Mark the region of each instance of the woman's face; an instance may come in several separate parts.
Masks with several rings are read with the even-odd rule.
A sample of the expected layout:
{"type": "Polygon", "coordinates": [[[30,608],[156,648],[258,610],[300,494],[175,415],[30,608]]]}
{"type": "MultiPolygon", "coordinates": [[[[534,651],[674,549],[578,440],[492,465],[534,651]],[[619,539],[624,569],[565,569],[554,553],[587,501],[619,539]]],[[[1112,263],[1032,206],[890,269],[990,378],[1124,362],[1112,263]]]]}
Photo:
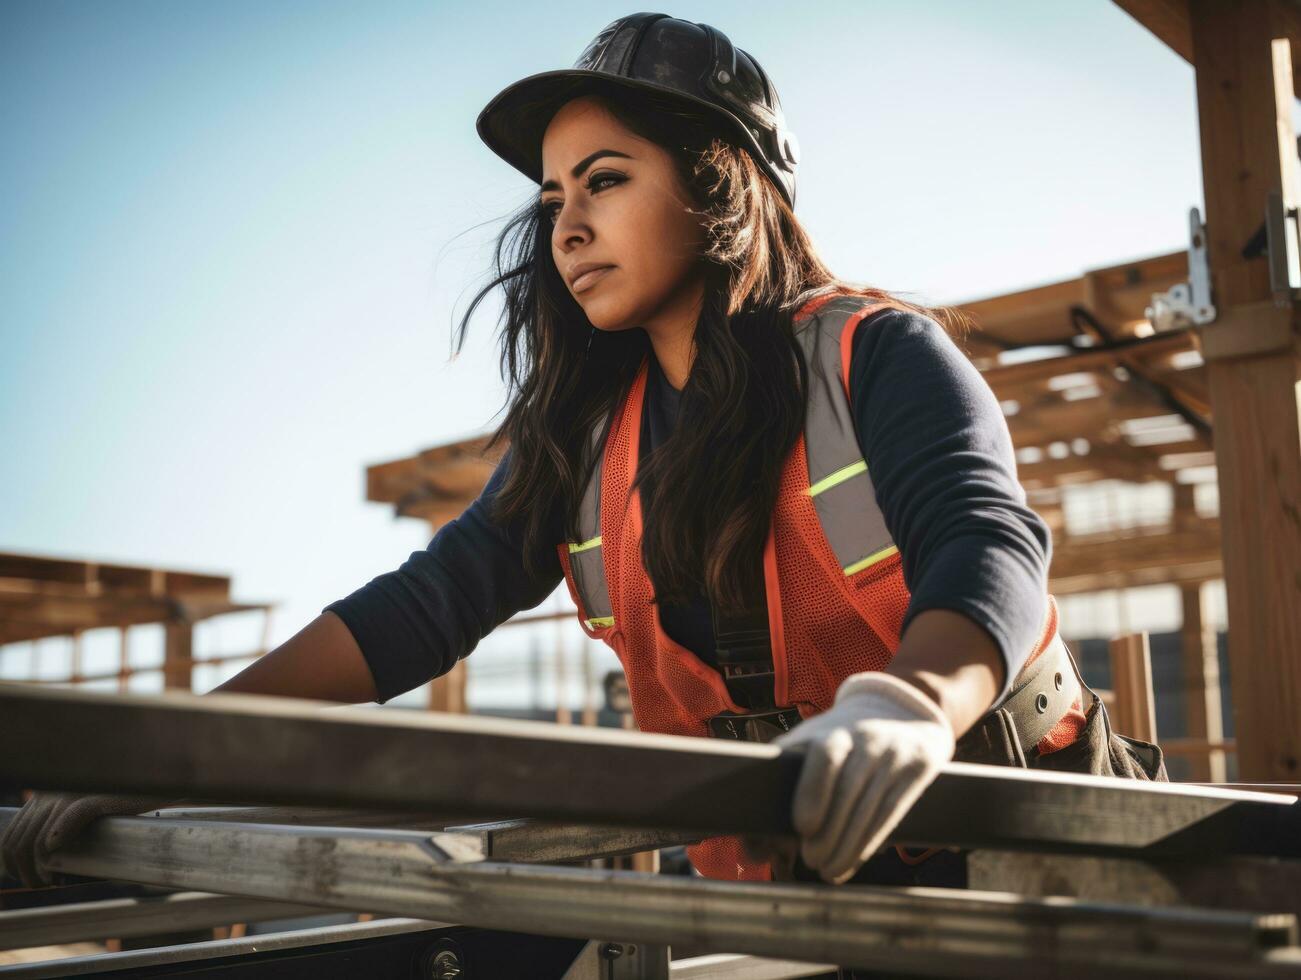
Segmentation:
{"type": "Polygon", "coordinates": [[[700,219],[690,213],[691,200],[667,151],[627,130],[595,97],[580,97],[565,104],[549,124],[542,143],[543,181],[539,199],[552,224],[551,248],[555,266],[594,327],[612,331],[641,326],[652,332],[657,326],[693,322],[704,287],[700,261],[703,233],[700,219]],[[584,267],[605,267],[584,277],[584,267]]]}

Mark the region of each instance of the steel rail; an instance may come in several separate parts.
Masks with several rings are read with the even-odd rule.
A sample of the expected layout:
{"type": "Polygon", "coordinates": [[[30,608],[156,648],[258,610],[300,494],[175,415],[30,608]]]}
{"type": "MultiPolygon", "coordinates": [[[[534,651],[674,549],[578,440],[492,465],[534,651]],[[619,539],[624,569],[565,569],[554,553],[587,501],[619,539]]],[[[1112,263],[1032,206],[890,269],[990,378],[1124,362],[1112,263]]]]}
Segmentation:
{"type": "MultiPolygon", "coordinates": [[[[790,802],[802,757],[774,746],[431,713],[384,711],[283,698],[172,693],[147,695],[40,689],[0,683],[0,786],[137,793],[200,800],[431,811],[475,817],[518,816],[701,832],[790,834],[790,802]]],[[[1189,853],[1248,853],[1301,857],[1301,810],[1290,796],[951,762],[895,830],[894,841],[927,846],[1150,849],[1189,853]]]]}
{"type": "Polygon", "coordinates": [[[308,917],[334,911],[312,906],[198,892],[180,892],[166,895],[112,899],[0,911],[0,950],[55,945],[92,940],[149,936],[232,924],[308,917]]]}
{"type": "MultiPolygon", "coordinates": [[[[315,808],[214,806],[165,808],[142,814],[140,820],[186,820],[207,825],[265,825],[391,829],[418,826],[463,836],[487,858],[499,861],[568,862],[619,856],[690,841],[693,836],[632,828],[553,824],[529,820],[511,820],[453,826],[436,816],[315,808]]],[[[133,937],[241,922],[261,922],[320,914],[325,908],[198,892],[182,892],[0,911],[0,950],[117,937],[133,937]]],[[[14,807],[0,807],[0,835],[19,811],[14,807]]]]}
{"type": "MultiPolygon", "coordinates": [[[[107,974],[122,976],[128,970],[140,971],[165,965],[198,968],[206,961],[306,948],[318,949],[331,944],[423,932],[437,933],[449,927],[445,924],[402,918],[386,919],[287,931],[235,938],[28,962],[0,967],[0,978],[19,980],[49,980],[71,976],[107,974]]],[[[713,954],[672,961],[656,980],[796,980],[835,971],[835,966],[728,954],[713,954]]],[[[564,976],[602,977],[599,968],[577,961],[564,976]]],[[[584,948],[580,960],[589,951],[584,948]]]]}
{"type": "Polygon", "coordinates": [[[671,945],[675,939],[696,949],[952,976],[1051,975],[1056,977],[1169,975],[1258,977],[1301,976],[1294,916],[1143,908],[948,890],[728,882],[672,876],[484,861],[480,841],[467,834],[316,828],[121,817],[101,819],[81,837],[50,855],[49,866],[56,871],[228,894],[562,937],[612,937],[622,941],[671,945]]]}
{"type": "Polygon", "coordinates": [[[110,953],[98,953],[0,966],[0,977],[4,980],[61,980],[68,977],[107,973],[120,977],[133,975],[129,971],[139,971],[167,964],[193,964],[197,972],[202,969],[202,962],[246,954],[295,949],[446,928],[445,924],[413,919],[388,918],[380,920],[248,936],[234,939],[204,941],[110,953]]]}

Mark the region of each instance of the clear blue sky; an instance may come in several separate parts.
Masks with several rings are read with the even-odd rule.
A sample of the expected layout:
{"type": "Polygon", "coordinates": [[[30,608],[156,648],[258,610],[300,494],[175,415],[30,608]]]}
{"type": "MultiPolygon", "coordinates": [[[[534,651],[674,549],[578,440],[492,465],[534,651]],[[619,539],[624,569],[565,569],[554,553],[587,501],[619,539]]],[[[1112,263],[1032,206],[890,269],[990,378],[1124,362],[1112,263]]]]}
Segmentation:
{"type": "MultiPolygon", "coordinates": [[[[483,276],[496,223],[534,189],[477,141],[473,120],[490,97],[519,76],[569,65],[600,27],[635,8],[575,3],[195,2],[8,0],[0,6],[0,439],[0,549],[231,574],[238,598],[281,602],[273,640],[286,639],[329,602],[397,564],[428,541],[423,522],[393,520],[389,507],[364,502],[364,466],[486,430],[503,399],[492,343],[494,305],[461,358],[449,361],[451,323],[483,276]]],[[[1078,275],[1087,268],[1186,247],[1186,209],[1202,205],[1192,69],[1108,1],[771,3],[685,2],[665,12],[718,26],[767,68],[802,146],[798,214],[838,273],[938,302],[973,299],[1078,275]]],[[[200,634],[205,650],[251,648],[257,632],[234,620],[200,634]]],[[[518,632],[491,636],[480,651],[506,658],[528,641],[518,632]]],[[[23,656],[0,652],[0,672],[23,656]]]]}

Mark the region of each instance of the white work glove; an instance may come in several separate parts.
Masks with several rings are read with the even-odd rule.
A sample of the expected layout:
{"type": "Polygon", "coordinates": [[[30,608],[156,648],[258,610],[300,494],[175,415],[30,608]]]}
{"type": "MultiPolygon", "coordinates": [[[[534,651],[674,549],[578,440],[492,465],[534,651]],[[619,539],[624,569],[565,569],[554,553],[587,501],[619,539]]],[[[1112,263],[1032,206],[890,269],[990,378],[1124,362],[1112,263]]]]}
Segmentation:
{"type": "Polygon", "coordinates": [[[774,740],[783,749],[805,746],[806,754],[793,803],[793,825],[800,836],[802,861],[827,881],[839,884],[849,879],[870,858],[955,751],[955,735],[947,718],[933,701],[912,685],[891,675],[873,671],[851,675],[841,684],[832,707],[774,740]]]}
{"type": "Polygon", "coordinates": [[[0,839],[0,858],[8,874],[21,880],[26,887],[33,888],[53,883],[45,863],[48,855],[78,835],[91,823],[100,817],[136,815],[180,802],[154,797],[117,795],[93,795],[38,791],[16,813],[0,839]]]}

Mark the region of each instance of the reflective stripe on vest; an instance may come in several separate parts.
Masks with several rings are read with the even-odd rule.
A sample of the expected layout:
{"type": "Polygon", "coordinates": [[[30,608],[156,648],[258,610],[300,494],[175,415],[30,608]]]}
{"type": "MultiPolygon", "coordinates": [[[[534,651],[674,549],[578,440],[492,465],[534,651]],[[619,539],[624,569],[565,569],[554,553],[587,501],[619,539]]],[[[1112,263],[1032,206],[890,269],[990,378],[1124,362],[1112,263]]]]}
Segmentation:
{"type": "Polygon", "coordinates": [[[597,442],[606,428],[604,418],[593,429],[591,436],[595,461],[592,475],[585,489],[578,515],[579,540],[566,542],[571,573],[587,616],[585,622],[589,629],[595,630],[611,627],[614,623],[605,570],[600,529],[600,500],[604,459],[604,447],[597,442]]]}
{"type": "MultiPolygon", "coordinates": [[[[809,366],[809,385],[804,432],[808,465],[808,493],[812,496],[819,522],[845,576],[853,575],[898,552],[876,500],[875,491],[858,442],[842,368],[842,336],[850,316],[861,320],[887,304],[864,304],[862,297],[848,296],[826,301],[810,316],[795,324],[795,334],[809,366]]],[[[579,540],[566,542],[574,582],[587,615],[586,625],[593,630],[614,626],[601,546],[600,529],[600,489],[605,447],[596,445],[596,466],[584,492],[578,515],[579,540]]],[[[605,419],[593,431],[593,442],[606,430],[605,419]]]]}
{"type": "Polygon", "coordinates": [[[881,306],[865,306],[860,296],[834,299],[796,326],[796,335],[809,367],[809,390],[804,431],[809,475],[809,489],[821,527],[845,575],[852,575],[898,552],[876,500],[875,491],[858,441],[842,369],[842,337],[849,318],[856,315],[860,321],[881,306]]]}

